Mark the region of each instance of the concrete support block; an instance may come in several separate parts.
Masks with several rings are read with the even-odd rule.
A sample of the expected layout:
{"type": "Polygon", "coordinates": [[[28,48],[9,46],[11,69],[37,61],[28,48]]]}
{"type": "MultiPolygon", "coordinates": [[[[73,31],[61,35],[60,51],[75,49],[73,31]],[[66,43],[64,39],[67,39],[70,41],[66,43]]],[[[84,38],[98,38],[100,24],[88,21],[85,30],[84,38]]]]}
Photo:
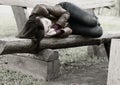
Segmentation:
{"type": "Polygon", "coordinates": [[[46,80],[50,80],[55,78],[59,76],[60,66],[60,62],[58,58],[58,53],[59,52],[55,51],[49,49],[47,49],[40,52],[40,53],[36,55],[32,54],[15,54],[3,55],[3,57],[1,57],[2,62],[6,63],[5,64],[5,68],[6,67],[13,70],[17,71],[21,71],[23,73],[31,75],[35,78],[46,80]]]}

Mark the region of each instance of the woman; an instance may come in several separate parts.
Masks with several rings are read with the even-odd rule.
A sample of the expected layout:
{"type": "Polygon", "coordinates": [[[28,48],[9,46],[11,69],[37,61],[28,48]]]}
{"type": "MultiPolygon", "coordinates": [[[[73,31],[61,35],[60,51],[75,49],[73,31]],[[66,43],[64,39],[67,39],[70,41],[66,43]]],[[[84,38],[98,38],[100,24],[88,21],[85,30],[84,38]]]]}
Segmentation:
{"type": "MultiPolygon", "coordinates": [[[[44,37],[51,37],[56,35],[57,36],[63,34],[61,35],[69,34],[73,31],[68,27],[67,22],[70,16],[69,12],[68,12],[59,5],[54,6],[50,6],[43,4],[38,4],[40,5],[36,5],[33,10],[30,16],[29,15],[29,19],[24,26],[23,30],[18,34],[18,37],[23,38],[35,38],[36,32],[39,32],[35,30],[44,30],[44,37]]],[[[41,35],[43,35],[42,33],[41,35]]]]}
{"type": "Polygon", "coordinates": [[[50,37],[54,36],[61,35],[68,32],[68,36],[72,31],[72,34],[86,36],[84,37],[89,37],[96,38],[101,36],[102,34],[102,28],[101,28],[95,15],[92,15],[86,12],[73,4],[69,2],[63,2],[54,6],[50,6],[43,4],[39,4],[35,6],[29,18],[29,19],[25,25],[23,29],[18,35],[18,37],[23,38],[36,38],[36,34],[38,37],[38,35],[44,37],[50,37]],[[47,23],[46,21],[51,22],[51,23],[48,27],[45,27],[47,23]],[[67,32],[66,30],[64,31],[60,29],[66,29],[67,26],[67,32]],[[47,32],[46,30],[45,32],[46,29],[47,28],[47,32]],[[49,28],[50,26],[50,30],[49,28]],[[42,33],[39,33],[40,32],[42,33]]]}

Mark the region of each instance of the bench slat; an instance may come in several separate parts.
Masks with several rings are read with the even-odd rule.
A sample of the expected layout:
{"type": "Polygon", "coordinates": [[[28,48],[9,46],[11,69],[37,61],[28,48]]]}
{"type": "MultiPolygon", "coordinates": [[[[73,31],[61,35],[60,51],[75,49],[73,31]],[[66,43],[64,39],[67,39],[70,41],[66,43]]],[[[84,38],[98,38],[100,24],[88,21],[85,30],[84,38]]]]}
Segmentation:
{"type": "Polygon", "coordinates": [[[107,85],[120,85],[120,39],[112,39],[111,45],[110,58],[109,65],[108,74],[107,85]]]}
{"type": "Polygon", "coordinates": [[[18,29],[19,33],[22,29],[24,24],[27,20],[27,16],[28,18],[27,14],[28,15],[25,11],[26,11],[28,10],[22,7],[14,6],[12,6],[12,8],[15,18],[18,29]]]}
{"type": "MultiPolygon", "coordinates": [[[[27,7],[33,7],[37,4],[41,4],[39,3],[45,4],[49,4],[53,5],[63,1],[66,1],[64,0],[0,0],[0,4],[3,5],[13,5],[27,7]]],[[[83,0],[85,1],[81,0],[80,1],[78,0],[69,0],[69,2],[71,2],[83,8],[87,9],[100,7],[109,6],[114,6],[115,4],[114,0],[91,0],[87,1],[89,0],[83,0]]]]}
{"type": "MultiPolygon", "coordinates": [[[[52,49],[67,48],[80,46],[93,45],[97,45],[105,42],[109,42],[109,40],[111,40],[113,38],[120,38],[120,33],[113,34],[109,33],[104,35],[100,38],[86,38],[82,37],[79,35],[70,35],[69,37],[65,38],[45,38],[41,41],[41,45],[40,48],[43,49],[51,48],[52,49]]],[[[29,53],[33,52],[34,48],[33,49],[34,45],[32,41],[33,40],[27,39],[11,38],[6,38],[8,39],[0,39],[0,54],[18,53],[27,53],[25,52],[29,53]]]]}
{"type": "Polygon", "coordinates": [[[3,5],[12,5],[26,7],[33,7],[37,4],[42,3],[46,3],[44,4],[48,3],[44,1],[46,0],[0,0],[0,4],[3,5]]]}
{"type": "MultiPolygon", "coordinates": [[[[87,38],[87,39],[80,36],[76,36],[72,35],[67,38],[58,38],[60,39],[56,38],[46,38],[41,41],[41,45],[40,48],[43,49],[51,48],[52,49],[57,49],[61,48],[74,47],[88,45],[93,44],[91,45],[98,44],[100,43],[100,39],[93,39],[89,38],[91,39],[87,38]]],[[[37,43],[33,44],[32,40],[28,39],[11,38],[6,38],[8,39],[0,39],[0,50],[1,48],[0,52],[1,50],[0,54],[4,54],[15,53],[27,53],[25,52],[29,53],[32,53],[34,50],[34,45],[37,43]]]]}

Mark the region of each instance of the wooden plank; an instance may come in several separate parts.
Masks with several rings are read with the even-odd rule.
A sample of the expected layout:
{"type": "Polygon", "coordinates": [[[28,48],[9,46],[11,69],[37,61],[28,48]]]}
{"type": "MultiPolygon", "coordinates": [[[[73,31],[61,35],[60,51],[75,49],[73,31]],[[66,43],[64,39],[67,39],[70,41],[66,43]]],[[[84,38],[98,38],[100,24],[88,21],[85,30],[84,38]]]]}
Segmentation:
{"type": "Polygon", "coordinates": [[[88,51],[87,51],[89,56],[92,57],[92,56],[103,57],[107,57],[109,60],[109,54],[110,48],[109,50],[110,46],[111,38],[120,38],[120,36],[119,31],[117,32],[104,32],[104,34],[102,36],[103,39],[101,39],[105,42],[103,44],[105,45],[103,46],[104,45],[100,46],[96,45],[90,46],[88,47],[88,51]]]}
{"type": "MultiPolygon", "coordinates": [[[[118,33],[111,35],[107,34],[99,38],[86,38],[79,35],[70,35],[69,37],[65,38],[45,38],[39,43],[41,43],[40,48],[43,49],[51,48],[52,49],[66,48],[73,47],[81,46],[92,45],[98,45],[102,43],[106,43],[110,41],[113,38],[120,38],[120,33],[116,34],[118,33]]],[[[3,38],[5,39],[0,39],[0,44],[3,44],[1,45],[0,45],[0,49],[2,49],[0,53],[1,54],[17,53],[24,53],[28,52],[26,53],[30,52],[28,53],[34,52],[35,47],[34,49],[36,43],[32,43],[34,42],[30,39],[26,39],[12,38],[3,38]]]]}
{"type": "Polygon", "coordinates": [[[52,3],[46,0],[0,0],[0,4],[3,5],[12,5],[26,7],[33,7],[37,4],[43,3],[42,4],[52,3]]]}
{"type": "MultiPolygon", "coordinates": [[[[44,38],[41,42],[40,48],[43,49],[49,48],[56,49],[62,48],[73,47],[88,45],[100,44],[101,40],[102,39],[87,38],[81,37],[80,35],[76,36],[74,35],[72,35],[67,38],[44,38]]],[[[12,38],[7,38],[5,39],[0,39],[0,43],[1,41],[2,43],[0,50],[2,47],[2,51],[0,53],[1,54],[18,53],[30,53],[34,52],[35,47],[34,49],[36,43],[32,43],[34,42],[30,39],[26,39],[12,38]]]]}
{"type": "Polygon", "coordinates": [[[112,39],[111,45],[110,58],[109,64],[108,75],[107,85],[120,85],[120,39],[112,39]]]}
{"type": "Polygon", "coordinates": [[[98,59],[102,57],[107,57],[107,54],[105,48],[103,44],[99,45],[88,46],[88,51],[87,51],[89,56],[92,58],[94,56],[96,56],[98,59]]]}
{"type": "Polygon", "coordinates": [[[116,16],[120,16],[120,0],[115,0],[115,5],[116,3],[115,8],[116,12],[116,16]]]}
{"type": "MultiPolygon", "coordinates": [[[[13,5],[27,7],[33,7],[37,4],[41,4],[42,3],[43,4],[54,5],[60,2],[64,2],[66,0],[0,0],[0,4],[7,5],[13,5]]],[[[86,0],[82,1],[84,0],[69,0],[69,2],[73,3],[79,6],[80,7],[87,9],[90,8],[94,8],[107,6],[111,6],[115,5],[114,0],[88,0],[90,1],[86,0]]]]}
{"type": "Polygon", "coordinates": [[[25,13],[26,9],[25,8],[16,6],[12,6],[12,8],[15,18],[18,29],[19,33],[21,31],[26,21],[27,21],[27,16],[28,18],[26,11],[25,13]]]}
{"type": "Polygon", "coordinates": [[[109,60],[110,54],[110,52],[111,40],[107,41],[109,42],[104,42],[104,46],[106,51],[108,60],[109,60]]]}
{"type": "Polygon", "coordinates": [[[114,0],[91,0],[77,4],[80,5],[81,8],[87,9],[96,8],[108,6],[115,6],[115,4],[114,0]]]}

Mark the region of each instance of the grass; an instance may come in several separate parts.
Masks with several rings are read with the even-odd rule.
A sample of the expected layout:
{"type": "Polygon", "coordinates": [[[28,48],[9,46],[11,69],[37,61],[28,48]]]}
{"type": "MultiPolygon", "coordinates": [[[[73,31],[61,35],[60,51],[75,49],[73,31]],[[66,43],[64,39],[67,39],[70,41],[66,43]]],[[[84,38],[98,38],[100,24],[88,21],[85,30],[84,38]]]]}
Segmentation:
{"type": "Polygon", "coordinates": [[[14,71],[10,71],[10,70],[4,68],[3,65],[0,65],[0,85],[42,85],[42,80],[39,80],[32,78],[32,76],[22,74],[22,73],[14,71]]]}
{"type": "MultiPolygon", "coordinates": [[[[98,63],[103,62],[107,59],[103,58],[97,59],[97,57],[90,58],[88,54],[87,56],[87,48],[86,46],[84,47],[80,47],[64,49],[60,49],[59,51],[61,64],[63,64],[73,62],[78,62],[83,65],[89,65],[93,63],[98,63]]],[[[19,72],[11,71],[3,67],[2,62],[0,65],[0,85],[42,85],[42,82],[44,81],[35,79],[31,76],[27,75],[25,75],[19,72]]],[[[17,27],[14,19],[12,18],[14,17],[0,17],[0,36],[1,38],[6,37],[15,36],[17,33],[17,27]]],[[[120,30],[119,27],[120,27],[120,23],[119,25],[120,18],[116,17],[107,17],[99,16],[99,18],[101,25],[104,29],[102,30],[107,31],[116,31],[120,30]]]]}

